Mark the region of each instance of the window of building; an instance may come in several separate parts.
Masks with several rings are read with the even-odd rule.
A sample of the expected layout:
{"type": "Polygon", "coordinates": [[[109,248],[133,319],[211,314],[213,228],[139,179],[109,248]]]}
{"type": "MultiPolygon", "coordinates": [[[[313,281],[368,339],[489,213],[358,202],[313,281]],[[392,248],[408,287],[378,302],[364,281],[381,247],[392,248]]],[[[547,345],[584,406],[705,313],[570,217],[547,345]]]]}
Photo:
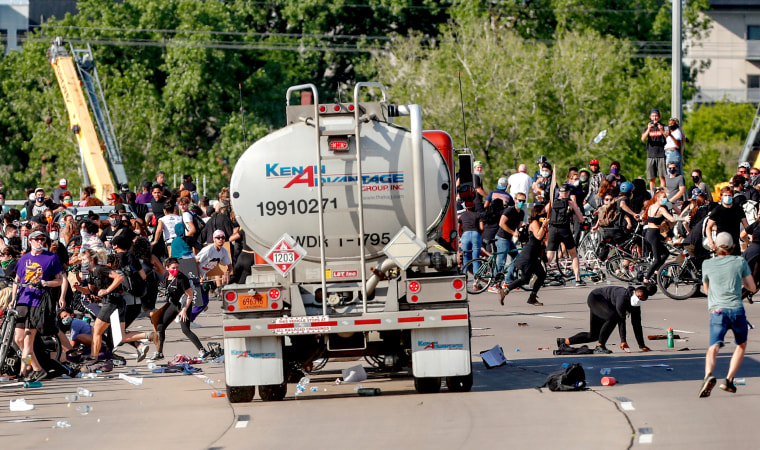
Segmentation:
{"type": "Polygon", "coordinates": [[[747,87],[750,88],[760,88],[760,75],[747,75],[747,87]]]}
{"type": "Polygon", "coordinates": [[[749,25],[747,28],[747,40],[760,40],[760,25],[749,25]]]}

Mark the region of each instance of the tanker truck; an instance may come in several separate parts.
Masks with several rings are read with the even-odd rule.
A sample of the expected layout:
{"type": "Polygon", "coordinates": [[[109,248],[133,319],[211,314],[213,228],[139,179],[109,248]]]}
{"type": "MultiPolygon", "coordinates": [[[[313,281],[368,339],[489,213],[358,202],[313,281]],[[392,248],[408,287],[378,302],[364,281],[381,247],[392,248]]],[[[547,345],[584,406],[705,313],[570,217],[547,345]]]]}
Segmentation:
{"type": "MultiPolygon", "coordinates": [[[[286,95],[287,125],[251,145],[237,161],[230,181],[231,203],[248,245],[261,257],[243,284],[229,284],[222,289],[225,373],[229,402],[252,402],[257,388],[262,401],[280,401],[287,395],[287,384],[323,367],[332,358],[362,358],[384,372],[412,372],[415,389],[421,393],[438,393],[444,380],[449,391],[470,391],[473,382],[470,350],[471,328],[465,277],[457,271],[455,157],[451,137],[443,131],[422,131],[421,107],[387,102],[386,89],[381,83],[366,82],[355,85],[352,103],[320,104],[316,87],[310,83],[289,88],[286,95]],[[393,123],[393,119],[409,115],[410,130],[393,123]],[[302,94],[299,104],[290,104],[295,94],[302,94]]],[[[471,175],[471,164],[464,171],[471,175]]],[[[472,161],[469,154],[461,160],[472,161]]]]}

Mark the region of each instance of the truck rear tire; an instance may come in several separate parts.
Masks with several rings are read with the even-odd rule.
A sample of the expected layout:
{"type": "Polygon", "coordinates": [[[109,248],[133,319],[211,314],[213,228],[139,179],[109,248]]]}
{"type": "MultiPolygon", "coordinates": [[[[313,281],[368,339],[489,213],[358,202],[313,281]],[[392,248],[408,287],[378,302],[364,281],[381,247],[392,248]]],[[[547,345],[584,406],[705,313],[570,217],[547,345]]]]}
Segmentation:
{"type": "Polygon", "coordinates": [[[416,391],[419,393],[425,394],[430,393],[439,393],[441,386],[441,377],[414,377],[414,383],[416,391]]]}
{"type": "Polygon", "coordinates": [[[282,384],[276,385],[263,385],[259,386],[259,393],[261,400],[265,402],[274,401],[280,401],[284,399],[287,393],[287,383],[283,382],[282,384]]]}
{"type": "Polygon", "coordinates": [[[253,400],[255,393],[255,386],[231,386],[227,385],[227,396],[230,403],[241,403],[250,402],[253,400]]]}
{"type": "Polygon", "coordinates": [[[468,375],[462,376],[446,377],[446,382],[449,392],[468,392],[471,390],[473,383],[473,376],[472,372],[468,375]]]}

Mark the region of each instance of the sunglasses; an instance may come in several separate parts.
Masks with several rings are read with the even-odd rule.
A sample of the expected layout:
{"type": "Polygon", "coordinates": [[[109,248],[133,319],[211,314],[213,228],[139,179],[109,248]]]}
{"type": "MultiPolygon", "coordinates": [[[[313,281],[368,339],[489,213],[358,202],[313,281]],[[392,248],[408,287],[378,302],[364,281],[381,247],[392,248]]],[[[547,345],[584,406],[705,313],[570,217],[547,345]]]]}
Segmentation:
{"type": "Polygon", "coordinates": [[[214,239],[219,239],[223,240],[225,238],[222,236],[216,236],[218,237],[214,237],[214,239]]]}
{"type": "Polygon", "coordinates": [[[35,241],[45,241],[45,238],[43,237],[34,237],[36,238],[31,238],[28,240],[35,241]]]}

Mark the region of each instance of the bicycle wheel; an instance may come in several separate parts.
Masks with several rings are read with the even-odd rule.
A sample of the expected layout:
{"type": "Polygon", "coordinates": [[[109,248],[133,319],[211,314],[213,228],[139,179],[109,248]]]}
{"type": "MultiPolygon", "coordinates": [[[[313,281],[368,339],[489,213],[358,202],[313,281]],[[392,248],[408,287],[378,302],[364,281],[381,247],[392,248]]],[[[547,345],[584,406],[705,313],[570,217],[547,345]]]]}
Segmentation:
{"type": "Polygon", "coordinates": [[[580,241],[578,248],[578,255],[586,255],[591,254],[595,255],[599,245],[600,241],[600,235],[598,231],[594,231],[586,234],[580,241]]]}
{"type": "Polygon", "coordinates": [[[466,289],[469,294],[478,294],[486,290],[495,280],[494,268],[491,262],[492,260],[481,258],[477,258],[470,261],[461,268],[462,272],[466,278],[466,289]],[[479,266],[477,272],[473,271],[473,265],[479,262],[479,266]]]}
{"type": "Polygon", "coordinates": [[[1,374],[4,367],[7,354],[12,344],[16,320],[15,315],[8,313],[8,309],[6,309],[3,319],[2,328],[0,328],[0,372],[1,374]]]}
{"type": "Polygon", "coordinates": [[[628,282],[636,281],[636,274],[635,265],[626,259],[619,255],[616,255],[609,258],[605,263],[605,267],[609,275],[621,281],[628,282]]]}
{"type": "Polygon", "coordinates": [[[678,300],[683,300],[692,297],[698,289],[701,281],[692,268],[687,265],[672,262],[664,264],[658,271],[657,278],[657,285],[664,294],[673,299],[678,300]]]}

